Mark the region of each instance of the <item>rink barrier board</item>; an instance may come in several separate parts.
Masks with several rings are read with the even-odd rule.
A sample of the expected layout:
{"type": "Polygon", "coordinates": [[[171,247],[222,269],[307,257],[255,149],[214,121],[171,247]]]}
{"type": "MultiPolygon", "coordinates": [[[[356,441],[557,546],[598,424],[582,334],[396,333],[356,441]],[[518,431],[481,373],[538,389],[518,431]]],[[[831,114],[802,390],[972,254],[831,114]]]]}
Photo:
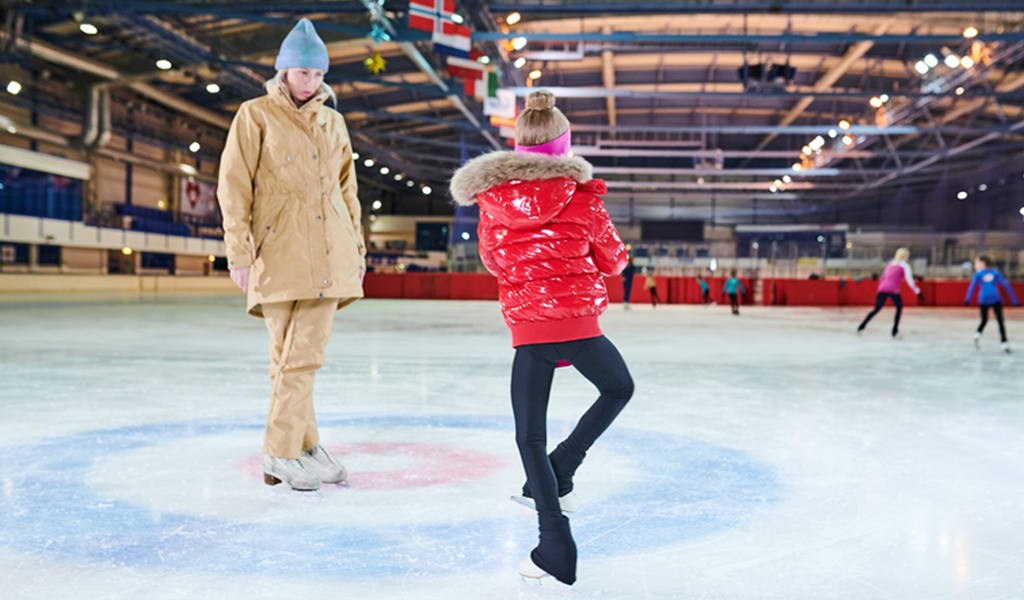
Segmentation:
{"type": "MultiPolygon", "coordinates": [[[[365,298],[481,300],[498,300],[497,278],[485,273],[432,273],[367,273],[364,282],[365,298]]],[[[879,281],[870,279],[820,280],[798,279],[763,279],[761,306],[874,306],[879,281]]],[[[905,307],[930,306],[962,306],[970,281],[919,281],[925,300],[921,302],[907,286],[902,286],[901,295],[905,307]]],[[[655,278],[660,301],[667,304],[701,304],[702,298],[699,283],[695,277],[659,277],[655,278]]],[[[647,276],[635,274],[630,299],[632,303],[645,304],[650,302],[650,295],[644,285],[647,276]]],[[[624,293],[622,276],[605,277],[610,303],[622,303],[624,293]]],[[[710,287],[710,299],[719,303],[728,303],[722,290],[726,277],[704,278],[710,287]]],[[[754,298],[754,281],[750,278],[739,278],[746,290],[741,299],[742,305],[752,305],[754,298]]],[[[1013,283],[1018,298],[1024,298],[1024,283],[1013,283]]]]}

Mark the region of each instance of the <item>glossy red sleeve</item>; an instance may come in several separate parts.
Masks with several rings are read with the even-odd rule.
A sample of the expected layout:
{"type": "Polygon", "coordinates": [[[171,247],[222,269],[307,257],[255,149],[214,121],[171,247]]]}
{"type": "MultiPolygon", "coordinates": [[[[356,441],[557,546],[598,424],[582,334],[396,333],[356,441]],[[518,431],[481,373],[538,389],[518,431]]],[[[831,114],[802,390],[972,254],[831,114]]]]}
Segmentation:
{"type": "Polygon", "coordinates": [[[481,209],[478,227],[478,251],[482,263],[491,274],[497,276],[498,274],[498,266],[493,253],[491,246],[494,242],[493,235],[494,220],[487,212],[481,209]]]}
{"type": "Polygon", "coordinates": [[[602,274],[611,276],[620,274],[628,262],[628,255],[624,245],[608,214],[600,197],[594,195],[594,215],[595,219],[591,242],[591,250],[598,268],[602,274]]]}

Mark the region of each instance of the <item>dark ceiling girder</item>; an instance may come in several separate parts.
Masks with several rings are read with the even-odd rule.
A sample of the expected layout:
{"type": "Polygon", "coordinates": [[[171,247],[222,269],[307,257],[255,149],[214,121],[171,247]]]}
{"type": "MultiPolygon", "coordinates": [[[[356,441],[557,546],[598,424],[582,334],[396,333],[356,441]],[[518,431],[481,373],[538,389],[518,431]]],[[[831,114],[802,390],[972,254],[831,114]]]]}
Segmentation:
{"type": "Polygon", "coordinates": [[[859,2],[820,0],[791,1],[787,0],[718,2],[705,0],[688,0],[669,2],[613,2],[601,3],[570,0],[565,2],[491,2],[490,7],[494,13],[553,14],[570,13],[591,15],[598,14],[628,14],[632,15],[651,14],[695,13],[706,14],[780,14],[803,14],[807,13],[830,14],[850,14],[883,13],[895,11],[907,13],[942,12],[1017,11],[1021,10],[1019,1],[1006,0],[980,3],[976,2],[932,0],[870,0],[859,2]]]}
{"type": "MultiPolygon", "coordinates": [[[[628,32],[596,33],[536,33],[525,31],[511,31],[507,32],[473,32],[472,39],[478,41],[493,41],[510,40],[521,37],[526,38],[528,42],[566,42],[706,44],[714,43],[733,44],[814,44],[823,46],[871,41],[878,45],[912,44],[934,46],[963,43],[964,39],[960,34],[932,35],[902,34],[835,33],[812,33],[806,34],[792,33],[768,35],[762,34],[725,34],[721,33],[659,34],[628,32]]],[[[1020,41],[1024,38],[1024,30],[999,33],[979,33],[973,40],[996,42],[1020,41]]]]}

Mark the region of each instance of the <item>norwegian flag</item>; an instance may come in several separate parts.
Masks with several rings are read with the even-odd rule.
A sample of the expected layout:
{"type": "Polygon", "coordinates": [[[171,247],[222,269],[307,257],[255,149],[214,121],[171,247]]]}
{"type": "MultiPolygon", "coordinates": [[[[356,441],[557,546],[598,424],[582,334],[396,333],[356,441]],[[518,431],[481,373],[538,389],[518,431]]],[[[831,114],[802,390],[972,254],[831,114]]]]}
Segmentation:
{"type": "Polygon", "coordinates": [[[450,19],[456,10],[454,0],[410,0],[409,7],[409,24],[410,28],[431,32],[435,52],[461,58],[469,58],[469,53],[471,46],[471,30],[467,27],[455,23],[450,19]]]}

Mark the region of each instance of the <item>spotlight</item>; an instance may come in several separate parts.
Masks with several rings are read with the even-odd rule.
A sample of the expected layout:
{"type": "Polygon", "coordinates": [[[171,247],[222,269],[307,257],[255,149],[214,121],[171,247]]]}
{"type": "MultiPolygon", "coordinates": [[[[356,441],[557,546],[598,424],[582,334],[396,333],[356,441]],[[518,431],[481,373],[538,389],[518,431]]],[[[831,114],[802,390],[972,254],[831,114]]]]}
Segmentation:
{"type": "Polygon", "coordinates": [[[397,181],[401,181],[404,177],[405,176],[401,173],[396,173],[394,176],[394,180],[397,181]]]}
{"type": "Polygon", "coordinates": [[[780,179],[776,179],[773,184],[777,187],[782,187],[783,183],[780,179]]]}
{"type": "MultiPolygon", "coordinates": [[[[464,231],[461,235],[461,238],[466,241],[470,240],[471,236],[469,232],[464,231]]],[[[1022,209],[1022,214],[1024,214],[1024,209],[1022,209]]]]}
{"type": "Polygon", "coordinates": [[[969,69],[973,67],[975,63],[972,58],[968,56],[963,56],[960,61],[960,65],[964,68],[969,69]]]}
{"type": "Polygon", "coordinates": [[[451,16],[451,20],[455,23],[457,24],[461,24],[464,22],[464,18],[459,14],[456,13],[451,16]]]}
{"type": "Polygon", "coordinates": [[[771,185],[768,190],[772,193],[776,193],[778,190],[778,189],[775,185],[771,185]]]}
{"type": "Polygon", "coordinates": [[[424,185],[422,189],[422,193],[425,195],[430,195],[433,189],[429,186],[424,185]]]}
{"type": "Polygon", "coordinates": [[[525,37],[517,37],[512,40],[512,45],[514,50],[518,51],[523,49],[529,43],[525,37]]]}
{"type": "Polygon", "coordinates": [[[848,130],[851,126],[849,122],[845,120],[841,120],[838,124],[839,128],[843,130],[848,130]]]}
{"type": "Polygon", "coordinates": [[[802,152],[807,155],[811,154],[812,153],[812,149],[807,145],[806,145],[802,148],[802,152]]]}
{"type": "Polygon", "coordinates": [[[79,27],[81,32],[87,35],[95,35],[98,33],[98,29],[95,25],[88,23],[82,22],[79,27]]]}
{"type": "Polygon", "coordinates": [[[813,150],[818,150],[824,146],[825,142],[824,138],[822,136],[818,136],[808,144],[813,150]]]}
{"type": "Polygon", "coordinates": [[[490,57],[486,55],[481,56],[476,60],[482,64],[489,64],[490,62],[490,57]]]}
{"type": "Polygon", "coordinates": [[[922,61],[918,61],[914,66],[915,70],[920,74],[923,75],[927,73],[929,69],[928,65],[922,61]]]}
{"type": "Polygon", "coordinates": [[[936,67],[939,63],[938,58],[933,54],[927,54],[923,59],[923,61],[927,67],[932,68],[936,67]]]}
{"type": "Polygon", "coordinates": [[[121,251],[123,255],[128,256],[130,256],[133,252],[133,250],[129,247],[123,247],[121,251]]]}
{"type": "Polygon", "coordinates": [[[884,103],[888,102],[890,98],[889,97],[887,94],[883,94],[879,96],[879,98],[883,104],[884,103]]]}
{"type": "Polygon", "coordinates": [[[411,188],[412,187],[415,185],[414,181],[412,180],[407,180],[406,185],[411,188]]]}
{"type": "Polygon", "coordinates": [[[521,20],[521,14],[517,12],[513,12],[506,17],[506,24],[513,25],[517,23],[521,20]]]}
{"type": "Polygon", "coordinates": [[[520,68],[522,67],[526,64],[527,60],[525,57],[520,57],[515,60],[513,64],[514,64],[515,68],[520,68]]]}
{"type": "Polygon", "coordinates": [[[209,83],[206,87],[206,91],[207,91],[212,94],[216,94],[216,93],[220,92],[220,86],[216,83],[209,83]]]}
{"type": "Polygon", "coordinates": [[[784,183],[790,183],[792,182],[792,178],[788,175],[784,175],[782,179],[784,183]]]}
{"type": "Polygon", "coordinates": [[[828,132],[828,134],[830,138],[834,138],[837,137],[838,133],[835,129],[830,129],[828,132]]]}
{"type": "Polygon", "coordinates": [[[968,193],[965,191],[962,191],[958,192],[957,197],[960,200],[964,200],[968,197],[968,193]]]}
{"type": "Polygon", "coordinates": [[[6,88],[7,92],[13,95],[17,95],[22,90],[22,86],[19,82],[15,81],[10,81],[6,88]]]}
{"type": "Polygon", "coordinates": [[[955,91],[956,95],[962,95],[964,92],[965,91],[963,87],[958,87],[955,91]]]}
{"type": "Polygon", "coordinates": [[[387,166],[383,166],[382,168],[381,166],[380,173],[383,175],[387,175],[390,171],[390,170],[387,166]]]}
{"type": "Polygon", "coordinates": [[[194,141],[189,145],[189,149],[192,153],[196,153],[197,152],[201,149],[201,145],[198,141],[194,141]]]}
{"type": "Polygon", "coordinates": [[[852,137],[848,135],[844,135],[842,139],[843,143],[848,146],[853,144],[853,140],[854,141],[852,137]]]}
{"type": "Polygon", "coordinates": [[[532,81],[533,80],[539,79],[542,75],[542,71],[538,70],[534,70],[529,73],[529,77],[532,81]]]}
{"type": "Polygon", "coordinates": [[[973,38],[977,36],[979,32],[975,27],[971,26],[964,29],[963,36],[966,38],[973,38]]]}
{"type": "Polygon", "coordinates": [[[978,190],[982,192],[986,191],[988,188],[987,184],[983,183],[978,186],[978,190]]]}
{"type": "Polygon", "coordinates": [[[375,161],[371,158],[367,158],[363,163],[365,167],[372,167],[375,163],[375,161]]]}
{"type": "Polygon", "coordinates": [[[950,54],[945,57],[944,62],[947,67],[951,68],[955,68],[960,65],[960,57],[954,54],[950,54]]]}
{"type": "Polygon", "coordinates": [[[1020,212],[1020,214],[1024,215],[1024,207],[1022,207],[1019,212],[1020,212]]]}
{"type": "Polygon", "coordinates": [[[798,172],[802,170],[802,165],[799,163],[794,163],[792,166],[792,170],[798,172]]]}
{"type": "Polygon", "coordinates": [[[208,262],[212,262],[211,263],[215,262],[216,258],[214,255],[209,255],[208,258],[208,262]]]}
{"type": "Polygon", "coordinates": [[[161,60],[156,61],[156,67],[161,70],[168,70],[173,67],[172,63],[168,60],[164,59],[159,59],[161,60]]]}
{"type": "Polygon", "coordinates": [[[372,203],[372,209],[375,210],[380,210],[382,206],[382,201],[378,199],[372,203]]]}
{"type": "Polygon", "coordinates": [[[358,160],[360,157],[359,153],[357,152],[353,152],[352,156],[353,160],[358,160]]]}
{"type": "Polygon", "coordinates": [[[883,104],[882,100],[878,97],[873,97],[869,100],[869,104],[873,107],[876,108],[880,108],[883,104]]]}

